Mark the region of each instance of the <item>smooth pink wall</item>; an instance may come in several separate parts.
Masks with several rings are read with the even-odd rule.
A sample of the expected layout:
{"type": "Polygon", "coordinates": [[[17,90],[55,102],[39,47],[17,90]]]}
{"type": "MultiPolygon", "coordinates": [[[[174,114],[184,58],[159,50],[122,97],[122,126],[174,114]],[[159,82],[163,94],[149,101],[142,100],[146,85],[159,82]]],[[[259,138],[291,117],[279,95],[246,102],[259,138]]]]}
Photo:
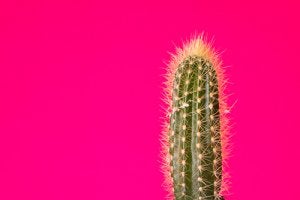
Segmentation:
{"type": "Polygon", "coordinates": [[[164,200],[166,194],[162,186],[163,179],[159,161],[162,108],[162,86],[165,63],[169,58],[168,51],[174,51],[174,44],[179,44],[193,33],[205,31],[209,37],[215,37],[215,47],[223,52],[222,57],[226,66],[231,66],[227,71],[230,80],[231,102],[238,100],[232,112],[234,128],[232,141],[234,148],[230,161],[232,188],[228,200],[269,200],[299,199],[300,140],[299,121],[300,110],[299,25],[299,3],[290,1],[177,1],[91,1],[4,1],[0,2],[0,200],[115,200],[119,199],[140,200],[164,200]]]}

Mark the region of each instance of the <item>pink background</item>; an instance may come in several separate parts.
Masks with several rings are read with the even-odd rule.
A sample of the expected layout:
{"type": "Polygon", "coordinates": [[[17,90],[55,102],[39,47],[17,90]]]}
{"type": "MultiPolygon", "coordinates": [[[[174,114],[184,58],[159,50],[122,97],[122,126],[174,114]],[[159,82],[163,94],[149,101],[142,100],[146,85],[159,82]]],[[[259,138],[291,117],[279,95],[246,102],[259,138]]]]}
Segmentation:
{"type": "Polygon", "coordinates": [[[174,46],[197,31],[205,31],[210,38],[214,36],[216,49],[224,50],[222,57],[226,66],[231,66],[227,71],[231,83],[228,87],[233,94],[229,102],[237,101],[232,113],[234,127],[232,142],[234,146],[230,161],[232,188],[228,200],[299,199],[300,160],[299,129],[300,100],[299,61],[299,4],[291,1],[229,1],[225,2],[199,1],[130,1],[105,3],[98,1],[4,1],[0,2],[0,200],[7,200],[80,200],[109,199],[164,200],[166,194],[162,186],[163,179],[159,161],[162,108],[161,100],[164,64],[169,58],[168,51],[174,51],[174,46]]]}

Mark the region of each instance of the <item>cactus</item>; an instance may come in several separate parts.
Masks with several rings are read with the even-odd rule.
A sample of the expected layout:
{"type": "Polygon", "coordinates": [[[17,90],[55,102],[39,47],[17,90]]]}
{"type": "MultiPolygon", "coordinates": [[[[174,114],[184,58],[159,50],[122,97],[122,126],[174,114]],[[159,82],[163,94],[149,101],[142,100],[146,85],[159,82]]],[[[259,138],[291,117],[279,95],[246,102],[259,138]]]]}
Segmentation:
{"type": "Polygon", "coordinates": [[[227,187],[224,166],[226,156],[227,140],[226,136],[228,131],[226,114],[228,111],[223,93],[224,91],[224,76],[218,56],[209,44],[204,40],[203,35],[193,38],[191,41],[186,43],[182,49],[178,48],[177,53],[172,55],[172,59],[168,67],[168,71],[166,93],[166,99],[168,104],[166,125],[164,141],[165,153],[165,166],[166,177],[169,187],[171,199],[182,200],[219,200],[224,199],[223,194],[227,187]]]}

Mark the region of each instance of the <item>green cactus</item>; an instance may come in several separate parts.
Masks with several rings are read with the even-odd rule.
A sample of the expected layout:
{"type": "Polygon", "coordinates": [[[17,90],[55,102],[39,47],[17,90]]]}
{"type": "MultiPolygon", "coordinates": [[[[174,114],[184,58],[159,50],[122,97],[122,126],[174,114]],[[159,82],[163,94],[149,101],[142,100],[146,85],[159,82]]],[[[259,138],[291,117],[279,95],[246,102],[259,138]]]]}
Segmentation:
{"type": "Polygon", "coordinates": [[[223,199],[221,192],[222,188],[223,161],[222,157],[221,114],[220,106],[222,106],[222,98],[220,101],[220,92],[218,72],[214,66],[217,62],[204,51],[206,47],[200,37],[194,41],[187,47],[198,45],[198,52],[194,54],[195,50],[190,49],[184,53],[181,52],[181,58],[176,60],[177,67],[175,66],[171,83],[173,84],[169,87],[171,97],[168,132],[168,150],[169,158],[168,163],[170,167],[168,171],[171,181],[173,187],[172,191],[174,199],[179,200],[219,200],[223,199]],[[199,49],[203,45],[203,49],[199,49]],[[204,52],[203,57],[201,52],[204,52]]]}

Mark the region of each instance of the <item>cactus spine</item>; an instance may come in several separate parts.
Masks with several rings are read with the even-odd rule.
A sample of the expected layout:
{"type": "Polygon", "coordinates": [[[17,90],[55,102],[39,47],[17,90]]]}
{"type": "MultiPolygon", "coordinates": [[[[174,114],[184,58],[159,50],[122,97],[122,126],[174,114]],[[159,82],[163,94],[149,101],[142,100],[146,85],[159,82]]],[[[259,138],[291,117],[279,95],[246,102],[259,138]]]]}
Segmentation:
{"type": "Polygon", "coordinates": [[[174,56],[173,65],[173,70],[169,77],[170,110],[169,117],[169,123],[167,127],[167,142],[168,154],[167,158],[169,167],[168,174],[172,187],[173,198],[177,200],[219,200],[223,199],[221,192],[223,191],[223,162],[222,133],[223,128],[221,127],[224,101],[220,96],[220,82],[219,78],[220,74],[220,62],[217,61],[216,56],[208,45],[203,42],[202,37],[198,37],[184,47],[187,49],[179,50],[179,54],[174,56]]]}

